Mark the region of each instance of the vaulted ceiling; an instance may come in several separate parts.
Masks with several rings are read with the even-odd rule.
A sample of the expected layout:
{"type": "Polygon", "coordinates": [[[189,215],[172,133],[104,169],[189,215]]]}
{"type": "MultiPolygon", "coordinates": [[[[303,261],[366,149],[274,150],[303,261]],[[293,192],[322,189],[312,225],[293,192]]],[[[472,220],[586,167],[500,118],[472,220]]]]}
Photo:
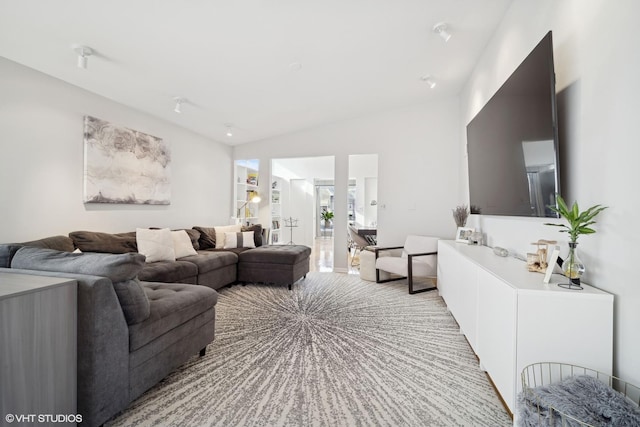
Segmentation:
{"type": "Polygon", "coordinates": [[[483,49],[512,0],[205,0],[19,0],[0,0],[0,56],[224,143],[239,144],[376,112],[423,103],[457,94],[465,83],[483,49]],[[89,46],[93,51],[86,69],[77,68],[76,46],[89,46]],[[433,31],[433,26],[445,21],[452,36],[447,43],[433,31]],[[180,115],[174,111],[176,97],[185,98],[180,115]],[[433,89],[422,79],[430,75],[436,85],[433,89]],[[233,137],[225,136],[230,126],[233,137]]]}

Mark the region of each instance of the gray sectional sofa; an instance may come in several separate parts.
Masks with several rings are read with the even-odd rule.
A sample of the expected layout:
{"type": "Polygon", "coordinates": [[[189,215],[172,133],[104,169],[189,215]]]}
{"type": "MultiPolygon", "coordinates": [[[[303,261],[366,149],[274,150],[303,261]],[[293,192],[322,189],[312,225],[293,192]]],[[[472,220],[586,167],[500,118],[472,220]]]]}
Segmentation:
{"type": "Polygon", "coordinates": [[[253,249],[218,250],[212,247],[212,228],[195,227],[187,232],[198,254],[169,261],[147,263],[144,256],[137,253],[135,232],[114,234],[81,231],[24,243],[0,245],[0,271],[71,278],[78,281],[78,324],[77,359],[78,413],[83,415],[82,425],[93,426],[100,425],[125,408],[135,399],[199,351],[203,356],[206,346],[214,340],[215,308],[218,296],[216,289],[236,283],[239,273],[253,281],[290,284],[305,276],[309,269],[310,247],[296,246],[288,250],[276,247],[262,247],[261,227],[254,230],[258,252],[251,263],[240,265],[240,260],[253,249]],[[277,265],[273,277],[269,272],[269,264],[277,265]],[[72,253],[79,248],[83,253],[72,253]]]}

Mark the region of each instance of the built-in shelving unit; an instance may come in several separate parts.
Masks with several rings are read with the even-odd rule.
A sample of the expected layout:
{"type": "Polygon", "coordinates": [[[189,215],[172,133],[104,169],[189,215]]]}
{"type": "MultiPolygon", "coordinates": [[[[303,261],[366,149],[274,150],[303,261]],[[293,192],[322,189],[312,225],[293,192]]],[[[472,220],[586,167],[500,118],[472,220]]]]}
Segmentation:
{"type": "Polygon", "coordinates": [[[252,224],[258,222],[258,211],[259,207],[258,203],[251,202],[251,199],[258,194],[259,164],[259,160],[236,160],[235,165],[235,208],[232,214],[241,224],[252,224]]]}
{"type": "Polygon", "coordinates": [[[282,202],[283,198],[282,189],[284,181],[282,178],[276,177],[272,177],[270,200],[271,224],[271,231],[270,236],[271,240],[270,244],[284,244],[282,232],[284,225],[282,218],[282,202]]]}

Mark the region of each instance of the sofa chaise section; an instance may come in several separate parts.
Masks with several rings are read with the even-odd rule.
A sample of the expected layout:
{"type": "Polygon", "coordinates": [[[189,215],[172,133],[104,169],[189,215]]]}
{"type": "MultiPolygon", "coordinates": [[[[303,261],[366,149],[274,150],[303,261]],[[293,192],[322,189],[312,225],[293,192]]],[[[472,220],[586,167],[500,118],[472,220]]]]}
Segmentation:
{"type": "Polygon", "coordinates": [[[71,278],[78,281],[77,363],[78,411],[83,417],[82,425],[100,425],[125,408],[142,393],[207,346],[214,338],[216,292],[208,287],[195,285],[140,282],[134,277],[145,262],[142,255],[132,253],[115,255],[107,254],[77,254],[37,248],[20,248],[12,254],[11,266],[16,266],[8,272],[71,278]],[[86,274],[90,268],[95,268],[96,275],[86,274]],[[73,273],[72,269],[77,269],[84,274],[73,273]]]}

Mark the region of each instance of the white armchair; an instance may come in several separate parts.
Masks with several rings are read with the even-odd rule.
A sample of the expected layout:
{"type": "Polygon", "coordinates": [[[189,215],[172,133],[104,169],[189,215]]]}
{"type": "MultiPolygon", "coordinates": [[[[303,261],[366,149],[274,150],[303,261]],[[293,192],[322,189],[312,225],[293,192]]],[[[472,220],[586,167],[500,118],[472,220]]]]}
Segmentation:
{"type": "Polygon", "coordinates": [[[410,294],[414,294],[420,292],[435,290],[437,286],[416,290],[414,290],[413,281],[413,277],[422,277],[435,278],[437,273],[437,246],[439,238],[426,236],[409,235],[406,240],[403,246],[397,247],[375,248],[376,264],[376,283],[383,283],[394,280],[407,279],[410,294]],[[380,256],[381,252],[393,249],[402,249],[402,254],[399,256],[380,256]],[[389,279],[380,280],[380,271],[384,271],[397,276],[389,279]]]}

